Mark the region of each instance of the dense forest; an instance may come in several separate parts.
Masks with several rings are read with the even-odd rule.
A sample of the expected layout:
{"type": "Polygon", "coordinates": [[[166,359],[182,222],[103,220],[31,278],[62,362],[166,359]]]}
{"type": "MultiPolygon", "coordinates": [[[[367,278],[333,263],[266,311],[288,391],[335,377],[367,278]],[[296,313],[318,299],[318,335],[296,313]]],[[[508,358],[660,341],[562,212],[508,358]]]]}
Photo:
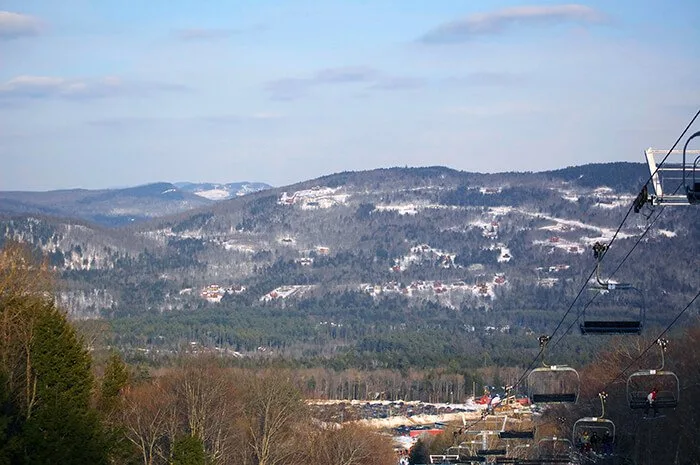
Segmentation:
{"type": "MultiPolygon", "coordinates": [[[[656,450],[632,438],[632,431],[655,438],[624,413],[624,375],[609,386],[596,387],[611,374],[645,366],[624,367],[638,357],[651,334],[660,334],[697,291],[697,247],[700,242],[699,218],[679,208],[630,216],[597,270],[602,277],[635,284],[630,292],[604,292],[588,289],[596,269],[592,244],[609,242],[643,172],[638,164],[611,164],[569,168],[555,172],[482,175],[437,167],[336,174],[281,189],[271,189],[155,220],[116,228],[99,227],[81,220],[40,216],[0,217],[0,246],[4,246],[0,298],[2,314],[0,444],[0,463],[44,463],[53,447],[67,440],[60,463],[260,463],[344,463],[332,458],[348,452],[356,463],[373,463],[359,452],[370,443],[379,463],[392,463],[390,440],[362,428],[318,429],[319,420],[303,399],[461,402],[491,386],[516,385],[516,394],[526,394],[522,376],[539,353],[538,337],[558,330],[546,362],[574,366],[582,375],[581,403],[557,413],[560,425],[540,428],[541,434],[565,434],[579,415],[595,414],[596,388],[608,391],[610,417],[623,426],[618,443],[620,453],[641,463],[656,450]],[[620,339],[579,334],[579,321],[604,315],[641,320],[645,336],[620,339]],[[272,399],[288,401],[275,407],[295,414],[278,426],[276,440],[266,436],[267,418],[259,418],[272,399]],[[297,444],[330,444],[303,450],[297,444]],[[64,435],[62,421],[76,424],[64,435]],[[32,446],[46,440],[46,448],[32,446]]],[[[696,347],[697,305],[688,308],[670,330],[669,364],[678,369],[684,399],[697,383],[684,347],[696,347]]],[[[442,452],[464,438],[459,429],[413,450],[442,452]]],[[[672,442],[676,457],[694,457],[687,443],[672,442]]],[[[675,412],[657,420],[670,435],[672,422],[675,412]]]]}
{"type": "MultiPolygon", "coordinates": [[[[397,463],[389,437],[351,422],[340,428],[320,428],[304,398],[391,399],[420,398],[431,402],[464,400],[478,385],[516,382],[528,357],[492,358],[499,350],[534,353],[516,338],[494,333],[492,346],[451,347],[447,349],[431,344],[425,355],[453,351],[464,358],[437,355],[430,361],[435,367],[450,361],[445,368],[433,369],[407,358],[401,367],[381,362],[381,357],[367,358],[367,354],[386,354],[386,360],[410,353],[415,335],[408,334],[402,345],[388,346],[386,340],[365,335],[366,352],[347,355],[365,363],[312,368],[275,356],[251,360],[192,351],[154,359],[144,355],[127,364],[121,355],[104,345],[103,324],[73,326],[52,298],[53,277],[47,258],[39,262],[27,247],[10,243],[0,252],[0,381],[3,387],[0,402],[0,463],[15,464],[30,463],[257,464],[336,463],[381,465],[397,463]]],[[[683,400],[682,407],[665,412],[655,421],[642,421],[629,413],[626,380],[630,371],[658,366],[660,360],[653,338],[614,338],[589,347],[589,363],[582,367],[580,400],[574,407],[547,408],[537,424],[538,438],[568,437],[577,419],[597,414],[596,400],[599,392],[607,392],[606,414],[617,426],[614,463],[657,464],[662,456],[664,463],[694,464],[700,459],[697,441],[698,414],[687,400],[700,396],[697,352],[700,324],[695,317],[682,331],[667,334],[672,340],[664,355],[668,365],[681,381],[675,387],[683,400]]],[[[429,453],[441,453],[469,437],[468,425],[448,428],[441,436],[420,440],[412,450],[411,463],[424,463],[429,453]]],[[[556,355],[572,352],[562,344],[556,355]]]]}
{"type": "Polygon", "coordinates": [[[290,379],[273,370],[224,369],[216,359],[199,358],[158,371],[137,370],[126,365],[117,353],[96,359],[83,338],[67,320],[65,313],[56,307],[50,293],[52,280],[46,262],[35,262],[25,248],[11,244],[0,252],[0,457],[0,464],[108,464],[250,464],[265,465],[301,463],[391,464],[395,461],[391,444],[374,432],[352,425],[339,429],[323,429],[314,424],[300,391],[290,379]]]}

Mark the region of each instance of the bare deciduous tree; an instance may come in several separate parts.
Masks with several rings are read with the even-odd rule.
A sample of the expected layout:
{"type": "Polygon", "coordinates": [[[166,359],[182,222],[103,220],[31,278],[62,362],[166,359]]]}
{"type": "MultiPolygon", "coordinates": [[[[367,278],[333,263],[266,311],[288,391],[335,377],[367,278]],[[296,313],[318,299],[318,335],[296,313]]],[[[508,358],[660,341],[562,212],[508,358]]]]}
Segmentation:
{"type": "Polygon", "coordinates": [[[152,465],[157,462],[157,457],[167,457],[170,453],[167,439],[168,425],[175,402],[171,394],[156,381],[125,389],[122,407],[120,422],[123,427],[126,438],[136,446],[142,457],[144,465],[152,465]]]}
{"type": "Polygon", "coordinates": [[[245,381],[242,399],[243,426],[247,437],[246,445],[256,465],[274,465],[287,464],[298,452],[299,445],[294,440],[297,426],[308,420],[308,410],[298,390],[287,379],[281,379],[273,373],[257,376],[251,376],[245,381]]]}

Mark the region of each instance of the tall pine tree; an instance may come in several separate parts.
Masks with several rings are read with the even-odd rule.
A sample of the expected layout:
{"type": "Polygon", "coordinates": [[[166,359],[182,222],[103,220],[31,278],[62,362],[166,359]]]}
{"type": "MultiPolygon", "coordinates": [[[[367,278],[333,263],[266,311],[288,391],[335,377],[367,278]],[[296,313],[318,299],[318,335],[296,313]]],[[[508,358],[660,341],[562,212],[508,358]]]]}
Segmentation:
{"type": "Polygon", "coordinates": [[[108,462],[103,431],[97,413],[90,405],[94,381],[91,371],[91,359],[82,341],[63,313],[55,307],[46,266],[37,263],[25,248],[11,243],[0,252],[0,374],[1,389],[5,393],[0,400],[0,435],[4,435],[3,444],[0,448],[0,464],[3,460],[13,464],[98,464],[108,462]]]}

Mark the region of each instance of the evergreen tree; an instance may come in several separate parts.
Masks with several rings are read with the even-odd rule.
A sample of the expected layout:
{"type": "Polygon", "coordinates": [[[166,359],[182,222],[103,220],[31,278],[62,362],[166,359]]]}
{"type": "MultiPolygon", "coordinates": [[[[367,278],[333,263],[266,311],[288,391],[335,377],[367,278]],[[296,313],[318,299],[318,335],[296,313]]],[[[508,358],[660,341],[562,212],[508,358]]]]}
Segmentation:
{"type": "Polygon", "coordinates": [[[105,369],[101,384],[99,404],[99,408],[104,414],[109,415],[114,409],[118,407],[119,399],[119,395],[122,389],[128,384],[129,378],[128,367],[117,353],[112,353],[109,358],[105,369]]]}
{"type": "Polygon", "coordinates": [[[0,463],[25,464],[39,464],[106,463],[106,445],[97,413],[90,405],[93,386],[90,357],[81,340],[62,312],[57,309],[51,297],[50,277],[45,264],[39,265],[25,248],[16,244],[8,244],[0,253],[0,375],[0,463]]]}
{"type": "Polygon", "coordinates": [[[57,464],[106,463],[106,446],[101,425],[96,411],[89,407],[93,382],[90,357],[74,330],[67,321],[64,315],[48,303],[37,319],[31,353],[32,365],[36,375],[36,405],[24,426],[23,439],[25,454],[28,463],[57,464]]]}
{"type": "Polygon", "coordinates": [[[409,461],[410,465],[425,464],[429,462],[429,454],[428,447],[422,439],[418,439],[410,451],[409,457],[409,461]]]}
{"type": "Polygon", "coordinates": [[[172,465],[203,465],[206,463],[204,450],[202,442],[200,439],[192,436],[186,436],[175,441],[174,445],[172,461],[172,465]]]}

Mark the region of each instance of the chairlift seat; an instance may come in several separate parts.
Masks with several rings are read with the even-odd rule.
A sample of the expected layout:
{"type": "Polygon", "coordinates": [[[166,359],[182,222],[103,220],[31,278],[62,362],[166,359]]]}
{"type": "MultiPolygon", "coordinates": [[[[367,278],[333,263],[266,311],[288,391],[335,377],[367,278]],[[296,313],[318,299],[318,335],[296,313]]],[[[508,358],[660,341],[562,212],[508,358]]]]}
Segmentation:
{"type": "Polygon", "coordinates": [[[531,395],[533,403],[575,403],[577,397],[576,393],[563,393],[561,394],[535,394],[531,395]]]}
{"type": "Polygon", "coordinates": [[[466,456],[460,455],[460,459],[461,461],[469,463],[474,462],[486,462],[487,458],[484,456],[466,456]]]}
{"type": "Polygon", "coordinates": [[[521,431],[508,430],[499,432],[499,439],[534,439],[534,431],[521,431]]]}
{"type": "Polygon", "coordinates": [[[478,449],[477,451],[477,455],[480,456],[485,456],[502,455],[506,455],[507,451],[506,449],[478,449]]]}
{"type": "Polygon", "coordinates": [[[574,423],[573,432],[573,442],[578,445],[581,440],[581,436],[584,431],[593,432],[597,433],[601,441],[607,433],[611,442],[615,442],[616,429],[613,421],[605,418],[597,417],[584,417],[579,419],[574,423]]]}
{"type": "Polygon", "coordinates": [[[621,321],[589,320],[581,322],[580,329],[582,334],[640,334],[642,329],[642,321],[621,321]]]}
{"type": "MultiPolygon", "coordinates": [[[[677,408],[678,400],[672,391],[659,391],[655,401],[651,408],[655,405],[657,409],[666,408],[677,408]]],[[[630,408],[635,409],[643,409],[647,408],[647,392],[637,391],[632,393],[629,399],[630,408]]]]}

